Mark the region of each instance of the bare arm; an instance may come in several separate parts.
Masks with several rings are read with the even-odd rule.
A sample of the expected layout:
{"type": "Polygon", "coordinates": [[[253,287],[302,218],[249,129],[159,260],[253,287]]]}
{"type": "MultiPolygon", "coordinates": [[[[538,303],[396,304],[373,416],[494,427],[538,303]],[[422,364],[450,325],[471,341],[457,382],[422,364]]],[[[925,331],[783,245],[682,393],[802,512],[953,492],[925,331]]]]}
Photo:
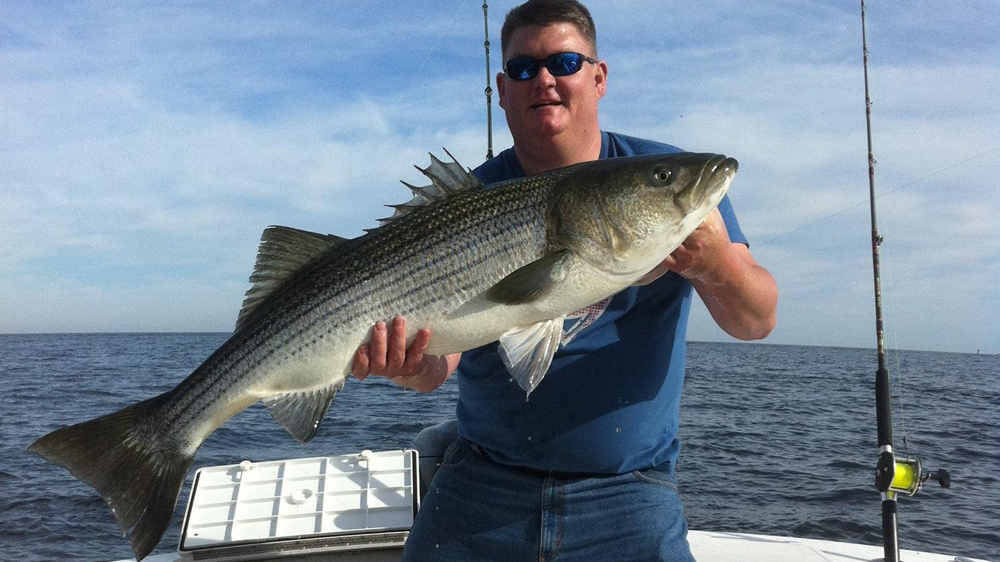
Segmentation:
{"type": "Polygon", "coordinates": [[[713,318],[722,329],[735,338],[746,340],[763,339],[773,330],[776,320],[777,287],[770,273],[756,262],[745,245],[730,242],[721,214],[716,209],[694,233],[659,266],[640,280],[639,285],[650,282],[668,271],[673,271],[688,279],[704,302],[713,318]]]}
{"type": "Polygon", "coordinates": [[[362,380],[370,375],[384,376],[389,378],[398,385],[423,392],[429,392],[435,390],[448,379],[458,366],[461,354],[442,356],[424,355],[432,333],[427,328],[419,330],[408,349],[406,345],[406,323],[404,318],[397,316],[388,327],[383,321],[376,323],[369,343],[361,346],[356,353],[352,367],[353,375],[362,380]]]}

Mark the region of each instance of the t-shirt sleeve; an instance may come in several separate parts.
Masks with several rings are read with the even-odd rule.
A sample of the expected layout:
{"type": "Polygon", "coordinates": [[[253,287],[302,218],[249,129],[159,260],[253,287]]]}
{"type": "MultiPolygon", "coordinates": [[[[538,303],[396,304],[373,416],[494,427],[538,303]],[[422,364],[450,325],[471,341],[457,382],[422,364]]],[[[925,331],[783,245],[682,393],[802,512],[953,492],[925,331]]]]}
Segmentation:
{"type": "Polygon", "coordinates": [[[737,219],[736,213],[727,194],[719,204],[718,208],[726,226],[731,242],[736,243],[741,243],[749,247],[749,243],[744,234],[737,219]]]}

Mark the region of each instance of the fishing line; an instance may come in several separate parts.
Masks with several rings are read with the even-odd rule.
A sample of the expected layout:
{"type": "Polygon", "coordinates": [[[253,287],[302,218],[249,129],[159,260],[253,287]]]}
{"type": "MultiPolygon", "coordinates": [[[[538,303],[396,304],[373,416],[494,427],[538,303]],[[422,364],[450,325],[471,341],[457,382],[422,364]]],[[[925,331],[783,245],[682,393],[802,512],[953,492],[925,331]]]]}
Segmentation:
{"type": "Polygon", "coordinates": [[[877,197],[881,197],[900,190],[922,181],[938,174],[974,160],[1000,150],[1000,147],[995,147],[991,149],[971,157],[965,160],[956,163],[936,171],[898,187],[878,194],[877,197]]]}
{"type": "Polygon", "coordinates": [[[450,31],[454,24],[461,9],[463,4],[463,0],[459,0],[455,2],[455,7],[452,11],[452,14],[445,28],[444,33],[440,33],[430,51],[426,54],[424,58],[415,70],[410,75],[410,80],[407,86],[402,92],[407,93],[411,90],[415,81],[431,57],[437,50],[441,42],[450,31]]]}
{"type": "MultiPolygon", "coordinates": [[[[1000,150],[1000,146],[998,146],[968,158],[935,171],[897,187],[889,190],[885,190],[875,195],[877,199],[906,188],[949,170],[952,169],[1000,150]]],[[[841,214],[854,209],[859,206],[870,203],[866,199],[815,220],[785,233],[762,242],[757,246],[764,246],[808,228],[841,214]]]]}
{"type": "MultiPolygon", "coordinates": [[[[890,380],[895,389],[894,400],[898,400],[893,409],[899,416],[899,431],[901,435],[904,458],[909,458],[906,427],[905,404],[903,398],[903,374],[901,370],[900,349],[894,342],[894,336],[898,333],[896,319],[895,296],[897,292],[895,288],[893,267],[883,267],[882,272],[885,279],[888,298],[888,309],[893,314],[887,314],[888,319],[886,329],[883,335],[887,346],[892,349],[895,362],[895,370],[890,372],[890,380]]],[[[879,247],[887,265],[894,262],[894,249],[891,244],[884,244],[879,247]]],[[[888,222],[892,222],[892,216],[882,215],[883,226],[888,222]]],[[[892,231],[891,227],[885,230],[892,231]]],[[[881,228],[879,232],[885,232],[881,228]]]]}
{"type": "Polygon", "coordinates": [[[448,20],[443,33],[439,33],[430,50],[426,54],[416,68],[409,73],[409,80],[406,86],[398,91],[401,98],[405,100],[409,99],[410,94],[418,77],[422,77],[422,70],[427,64],[429,60],[437,51],[444,37],[448,35],[454,24],[463,5],[463,0],[457,0],[451,12],[451,16],[448,20]]]}

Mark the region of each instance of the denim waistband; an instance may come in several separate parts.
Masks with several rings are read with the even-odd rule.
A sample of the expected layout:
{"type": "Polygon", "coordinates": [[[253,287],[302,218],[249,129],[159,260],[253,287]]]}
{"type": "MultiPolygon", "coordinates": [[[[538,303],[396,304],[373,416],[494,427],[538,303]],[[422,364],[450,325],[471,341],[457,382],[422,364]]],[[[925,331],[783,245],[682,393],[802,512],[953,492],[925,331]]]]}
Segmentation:
{"type": "MultiPolygon", "coordinates": [[[[599,478],[609,478],[620,476],[620,474],[599,473],[585,472],[576,472],[545,470],[516,465],[512,465],[500,462],[490,456],[488,452],[479,444],[459,436],[458,441],[465,444],[475,453],[482,458],[490,462],[504,467],[508,469],[542,478],[551,477],[566,480],[577,480],[599,478]]],[[[668,473],[674,473],[673,466],[668,462],[661,465],[649,468],[668,473]]]]}

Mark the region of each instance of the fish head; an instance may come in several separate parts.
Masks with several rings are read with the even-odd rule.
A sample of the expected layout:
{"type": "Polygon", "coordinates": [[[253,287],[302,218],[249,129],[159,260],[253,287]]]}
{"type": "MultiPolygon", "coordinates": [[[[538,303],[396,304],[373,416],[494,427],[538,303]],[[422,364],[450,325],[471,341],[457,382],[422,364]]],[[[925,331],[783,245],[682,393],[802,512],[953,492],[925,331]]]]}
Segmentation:
{"type": "Polygon", "coordinates": [[[642,275],[661,261],[682,243],[721,201],[737,172],[738,163],[735,159],[715,154],[673,153],[606,159],[579,165],[559,182],[547,214],[549,245],[567,247],[595,266],[617,275],[642,275]]]}

